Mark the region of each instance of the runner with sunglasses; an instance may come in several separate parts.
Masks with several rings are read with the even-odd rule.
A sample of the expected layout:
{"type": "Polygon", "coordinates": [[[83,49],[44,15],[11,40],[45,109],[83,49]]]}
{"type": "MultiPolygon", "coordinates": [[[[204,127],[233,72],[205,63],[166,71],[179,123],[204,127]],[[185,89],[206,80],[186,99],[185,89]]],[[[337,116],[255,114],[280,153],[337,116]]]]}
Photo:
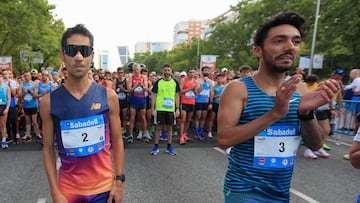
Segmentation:
{"type": "Polygon", "coordinates": [[[121,202],[123,195],[123,182],[126,178],[123,173],[124,161],[124,151],[120,125],[118,97],[112,89],[103,87],[91,81],[87,75],[94,57],[93,46],[93,35],[82,25],[76,25],[75,27],[67,29],[63,35],[61,43],[62,49],[60,55],[67,68],[68,77],[64,85],[42,98],[40,111],[43,124],[44,145],[43,150],[44,164],[50,187],[50,191],[53,202],[67,202],[71,203],[80,202],[121,202]],[[59,159],[61,159],[61,166],[57,177],[54,141],[57,142],[59,159]],[[113,170],[111,157],[112,157],[115,170],[113,170]],[[110,151],[110,144],[113,150],[110,151]]]}

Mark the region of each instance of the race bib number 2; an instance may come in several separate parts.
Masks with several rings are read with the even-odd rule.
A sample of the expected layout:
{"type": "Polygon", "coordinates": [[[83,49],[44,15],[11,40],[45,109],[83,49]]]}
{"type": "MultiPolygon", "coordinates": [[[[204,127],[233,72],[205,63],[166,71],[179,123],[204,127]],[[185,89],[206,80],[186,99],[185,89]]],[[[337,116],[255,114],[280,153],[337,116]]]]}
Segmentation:
{"type": "Polygon", "coordinates": [[[253,164],[256,166],[270,167],[275,168],[284,168],[293,166],[295,162],[296,155],[300,140],[299,135],[299,127],[294,125],[288,126],[271,126],[258,134],[254,138],[254,160],[253,164]]]}
{"type": "Polygon", "coordinates": [[[61,135],[64,148],[67,156],[81,157],[86,156],[97,153],[105,148],[105,132],[104,119],[102,115],[94,116],[71,120],[66,120],[60,121],[61,135]]]}

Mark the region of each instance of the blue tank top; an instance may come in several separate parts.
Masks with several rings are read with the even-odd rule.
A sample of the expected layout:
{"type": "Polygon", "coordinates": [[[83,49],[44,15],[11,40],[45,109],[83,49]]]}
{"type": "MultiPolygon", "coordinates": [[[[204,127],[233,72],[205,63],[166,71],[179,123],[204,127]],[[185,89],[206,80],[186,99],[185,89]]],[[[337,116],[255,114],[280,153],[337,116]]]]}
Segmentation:
{"type": "Polygon", "coordinates": [[[42,94],[41,95],[45,93],[46,91],[46,93],[50,93],[52,90],[52,81],[50,81],[45,85],[43,85],[42,82],[38,82],[38,94],[42,94]]]}
{"type": "MultiPolygon", "coordinates": [[[[299,101],[301,97],[299,93],[295,92],[290,101],[290,107],[287,115],[273,124],[253,138],[234,146],[228,158],[229,163],[224,183],[224,193],[232,192],[237,193],[254,191],[255,190],[276,200],[283,201],[289,201],[290,195],[289,189],[293,171],[293,165],[295,162],[296,153],[299,142],[299,132],[300,122],[298,118],[297,112],[299,101]],[[281,136],[287,136],[292,138],[292,149],[291,154],[294,156],[283,159],[275,156],[269,157],[263,157],[255,152],[268,151],[269,141],[273,141],[276,139],[285,139],[281,136]],[[268,144],[265,146],[260,144],[262,141],[268,144]],[[260,145],[260,148],[255,147],[260,145]]],[[[243,125],[261,116],[273,108],[275,101],[275,97],[267,95],[258,88],[251,77],[247,77],[242,79],[247,87],[248,95],[248,103],[242,114],[238,124],[243,125]]],[[[288,145],[282,146],[281,142],[277,141],[276,150],[286,149],[288,145]]]]}
{"type": "MultiPolygon", "coordinates": [[[[219,87],[216,83],[214,86],[214,98],[215,96],[219,96],[221,95],[225,87],[225,85],[220,85],[219,87]]],[[[219,104],[220,102],[220,97],[219,98],[215,98],[213,101],[213,103],[219,104]]]]}
{"type": "Polygon", "coordinates": [[[0,105],[6,105],[7,103],[7,85],[3,83],[2,84],[0,87],[0,105]]]}
{"type": "Polygon", "coordinates": [[[22,92],[25,93],[24,100],[24,108],[36,108],[38,107],[37,103],[36,98],[31,95],[31,93],[27,92],[25,92],[24,88],[30,88],[28,89],[32,92],[34,92],[34,84],[32,80],[30,83],[28,83],[22,82],[22,92]]]}
{"type": "Polygon", "coordinates": [[[205,103],[205,104],[209,103],[210,91],[210,85],[212,81],[208,79],[208,81],[206,81],[206,82],[201,79],[200,84],[201,88],[202,86],[202,91],[197,95],[196,96],[196,103],[205,103]]]}

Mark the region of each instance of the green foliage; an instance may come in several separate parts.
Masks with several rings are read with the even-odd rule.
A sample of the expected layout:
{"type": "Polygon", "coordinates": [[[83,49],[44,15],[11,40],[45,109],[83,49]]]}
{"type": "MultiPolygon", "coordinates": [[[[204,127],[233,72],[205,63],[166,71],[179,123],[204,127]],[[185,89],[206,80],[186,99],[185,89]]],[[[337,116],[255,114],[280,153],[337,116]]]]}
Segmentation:
{"type": "Polygon", "coordinates": [[[48,5],[47,1],[41,0],[3,1],[0,2],[0,28],[0,56],[12,56],[13,68],[14,73],[18,74],[22,72],[26,69],[30,69],[32,65],[35,68],[40,69],[40,67],[58,67],[60,64],[59,51],[61,35],[64,30],[64,25],[62,21],[54,20],[51,12],[55,7],[52,5],[48,5]],[[33,50],[42,52],[44,60],[44,64],[38,64],[24,63],[20,61],[20,50],[26,50],[30,52],[30,57],[33,50]]]}
{"type": "MultiPolygon", "coordinates": [[[[168,52],[163,52],[136,54],[131,61],[146,64],[149,71],[160,72],[163,63],[171,63],[175,72],[192,67],[199,67],[200,55],[217,55],[217,68],[225,67],[236,70],[240,65],[247,64],[256,69],[259,64],[253,54],[252,39],[253,34],[259,25],[268,17],[283,11],[295,11],[306,17],[307,32],[303,40],[301,54],[310,54],[315,19],[316,1],[312,0],[242,0],[230,9],[238,15],[234,20],[225,22],[220,19],[213,23],[214,30],[207,39],[193,38],[190,44],[179,45],[174,49],[168,52]]],[[[62,20],[55,20],[52,15],[55,6],[50,4],[45,0],[0,0],[0,56],[12,56],[14,72],[19,73],[26,69],[52,66],[57,68],[60,64],[59,51],[61,35],[65,29],[62,20]],[[20,50],[40,50],[43,54],[44,64],[20,63],[20,50]]],[[[321,0],[320,12],[315,49],[315,53],[324,54],[325,60],[322,69],[313,71],[323,78],[328,76],[334,69],[342,68],[348,71],[352,68],[359,67],[360,62],[358,42],[360,38],[360,1],[350,0],[321,0]]]]}
{"type": "MultiPolygon", "coordinates": [[[[221,19],[214,23],[214,29],[209,38],[200,42],[200,55],[218,55],[217,62],[217,68],[225,67],[235,69],[244,64],[250,65],[256,69],[258,65],[257,59],[253,56],[252,49],[252,36],[257,27],[268,17],[283,11],[292,11],[297,12],[304,16],[306,20],[307,31],[303,41],[301,54],[310,54],[315,19],[316,7],[316,1],[312,0],[290,0],[286,1],[282,0],[243,0],[230,9],[237,13],[237,18],[233,21],[224,23],[221,19]]],[[[356,57],[359,53],[358,39],[360,39],[360,1],[348,0],[321,0],[320,12],[315,49],[315,54],[324,54],[324,60],[323,69],[312,71],[323,78],[328,77],[333,70],[338,68],[342,68],[349,72],[350,68],[359,67],[360,62],[360,58],[356,57]]],[[[198,65],[197,46],[197,40],[194,40],[190,45],[182,45],[169,52],[165,60],[170,61],[180,67],[184,68],[198,65]]]]}

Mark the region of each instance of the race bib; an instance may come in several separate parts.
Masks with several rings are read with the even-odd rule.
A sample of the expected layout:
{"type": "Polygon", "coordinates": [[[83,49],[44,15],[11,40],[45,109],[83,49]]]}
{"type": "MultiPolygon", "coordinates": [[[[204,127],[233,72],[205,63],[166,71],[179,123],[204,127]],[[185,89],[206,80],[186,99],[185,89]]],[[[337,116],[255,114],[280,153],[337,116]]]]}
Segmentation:
{"type": "Polygon", "coordinates": [[[209,96],[210,90],[204,90],[199,93],[201,96],[209,96]]]}
{"type": "Polygon", "coordinates": [[[102,115],[97,115],[89,117],[77,119],[60,121],[61,135],[64,148],[67,156],[82,157],[97,153],[101,151],[105,148],[105,132],[104,119],[102,115]]]}
{"type": "Polygon", "coordinates": [[[24,101],[25,100],[29,101],[33,99],[33,96],[31,94],[27,93],[26,93],[24,97],[24,101]]]}
{"type": "Polygon", "coordinates": [[[139,86],[135,88],[134,91],[135,94],[142,94],[144,92],[142,87],[140,86],[139,86]]]}
{"type": "Polygon", "coordinates": [[[126,100],[126,93],[124,92],[119,92],[118,95],[118,99],[121,100],[126,100]]]}
{"type": "Polygon", "coordinates": [[[188,98],[195,98],[196,97],[195,93],[191,90],[189,92],[188,90],[185,94],[185,97],[188,98]]]}
{"type": "Polygon", "coordinates": [[[162,107],[165,108],[169,109],[173,109],[174,105],[174,99],[168,98],[164,98],[162,107]]]}
{"type": "Polygon", "coordinates": [[[299,131],[299,127],[294,125],[288,126],[271,126],[258,134],[254,138],[254,158],[253,165],[256,166],[278,168],[285,168],[293,166],[295,162],[296,154],[299,144],[300,140],[299,131]]]}

